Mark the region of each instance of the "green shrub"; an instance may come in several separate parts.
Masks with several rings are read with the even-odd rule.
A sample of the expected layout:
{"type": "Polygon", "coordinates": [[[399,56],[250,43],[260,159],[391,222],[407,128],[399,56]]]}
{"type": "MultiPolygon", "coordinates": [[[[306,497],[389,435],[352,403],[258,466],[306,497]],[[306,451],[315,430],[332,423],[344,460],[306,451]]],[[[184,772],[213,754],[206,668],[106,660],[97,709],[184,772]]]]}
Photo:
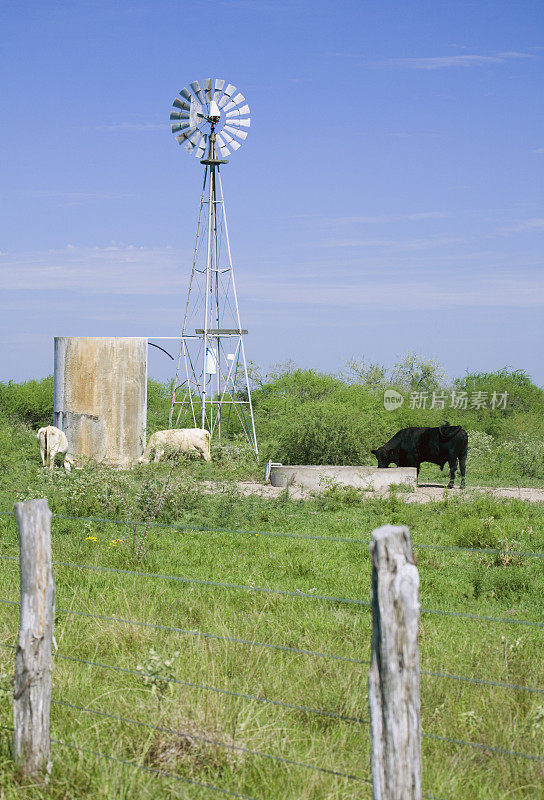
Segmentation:
{"type": "Polygon", "coordinates": [[[31,380],[18,384],[12,381],[5,383],[0,383],[0,412],[5,416],[37,428],[51,424],[53,420],[53,375],[39,380],[31,380]]]}
{"type": "Polygon", "coordinates": [[[517,439],[501,443],[500,449],[510,460],[516,473],[523,477],[540,478],[544,478],[544,443],[525,434],[521,434],[517,439]]]}
{"type": "Polygon", "coordinates": [[[281,429],[278,433],[278,458],[288,464],[321,464],[344,465],[371,464],[374,459],[370,452],[382,426],[380,416],[370,409],[357,413],[349,405],[328,401],[306,403],[302,406],[292,409],[291,414],[283,419],[281,429]]]}

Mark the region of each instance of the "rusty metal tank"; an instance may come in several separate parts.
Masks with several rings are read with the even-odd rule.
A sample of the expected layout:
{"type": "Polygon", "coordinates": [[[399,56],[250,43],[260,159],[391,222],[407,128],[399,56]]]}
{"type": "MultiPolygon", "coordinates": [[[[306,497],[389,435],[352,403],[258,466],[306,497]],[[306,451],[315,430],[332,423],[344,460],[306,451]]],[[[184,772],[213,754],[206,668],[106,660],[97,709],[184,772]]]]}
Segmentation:
{"type": "Polygon", "coordinates": [[[122,337],[54,337],[54,424],[66,433],[69,444],[69,454],[82,463],[87,459],[120,467],[128,467],[141,455],[145,447],[147,391],[147,339],[122,337]]]}

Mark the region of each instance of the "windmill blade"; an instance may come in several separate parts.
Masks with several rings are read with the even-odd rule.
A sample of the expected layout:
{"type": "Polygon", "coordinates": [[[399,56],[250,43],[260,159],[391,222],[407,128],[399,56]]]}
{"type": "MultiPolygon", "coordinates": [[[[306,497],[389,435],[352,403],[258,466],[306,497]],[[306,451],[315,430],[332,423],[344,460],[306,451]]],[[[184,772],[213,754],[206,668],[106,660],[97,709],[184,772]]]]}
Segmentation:
{"type": "MultiPolygon", "coordinates": [[[[241,115],[245,114],[249,114],[250,112],[249,106],[247,104],[235,110],[241,115]]],[[[236,107],[237,103],[235,103],[233,99],[225,107],[225,113],[229,112],[236,107]]]]}
{"type": "Polygon", "coordinates": [[[216,139],[216,141],[219,147],[221,155],[225,156],[230,154],[230,150],[227,147],[223,139],[220,134],[217,134],[216,139]]]}
{"type": "Polygon", "coordinates": [[[198,129],[188,140],[185,148],[188,152],[192,152],[198,145],[203,135],[198,129]]]}
{"type": "Polygon", "coordinates": [[[173,120],[185,119],[189,119],[190,117],[189,111],[180,111],[174,110],[170,112],[170,119],[173,120]]]}
{"type": "MultiPolygon", "coordinates": [[[[230,110],[225,114],[226,118],[233,121],[237,119],[241,118],[242,114],[249,114],[249,106],[245,105],[247,106],[241,107],[245,110],[238,109],[230,110]]],[[[243,118],[246,119],[246,117],[243,118]]]]}
{"type": "Polygon", "coordinates": [[[179,93],[181,97],[188,101],[191,101],[192,97],[191,93],[190,93],[186,87],[184,87],[179,93]]]}
{"type": "Polygon", "coordinates": [[[184,148],[189,151],[190,154],[196,146],[198,141],[202,135],[196,127],[194,133],[191,135],[188,130],[185,134],[185,138],[187,139],[187,143],[184,148]]]}
{"type": "Polygon", "coordinates": [[[217,101],[221,93],[225,83],[225,81],[220,79],[216,79],[215,82],[214,86],[215,92],[214,90],[213,100],[217,101]]]}
{"type": "Polygon", "coordinates": [[[230,100],[224,109],[226,113],[231,110],[236,108],[236,106],[237,104],[232,101],[234,100],[230,100]]]}
{"type": "Polygon", "coordinates": [[[171,127],[172,133],[176,133],[182,131],[187,131],[192,127],[188,121],[180,123],[175,123],[171,124],[171,127]]]}
{"type": "MultiPolygon", "coordinates": [[[[242,118],[244,119],[236,118],[229,118],[227,121],[228,124],[233,126],[244,127],[249,128],[251,123],[249,118],[242,118]]],[[[230,112],[225,116],[229,117],[229,114],[231,114],[234,112],[230,112]]]]}
{"type": "Polygon", "coordinates": [[[190,113],[189,111],[191,123],[193,125],[198,125],[204,117],[202,111],[202,107],[198,101],[194,98],[192,98],[191,102],[190,113]]]}
{"type": "Polygon", "coordinates": [[[188,128],[188,129],[184,131],[179,135],[175,137],[179,144],[181,145],[186,140],[195,132],[196,128],[188,128]]]}
{"type": "Polygon", "coordinates": [[[206,105],[206,100],[200,88],[199,81],[195,81],[190,84],[190,85],[194,93],[198,98],[202,104],[202,105],[206,105]]]}
{"type": "Polygon", "coordinates": [[[203,156],[205,151],[208,137],[206,134],[204,134],[197,148],[196,147],[195,157],[200,158],[203,156]]]}
{"type": "Polygon", "coordinates": [[[190,106],[187,102],[179,100],[178,98],[174,98],[173,105],[178,108],[184,110],[189,110],[190,106]]]}
{"type": "Polygon", "coordinates": [[[223,129],[223,130],[229,132],[227,133],[232,134],[244,140],[247,138],[247,132],[238,130],[234,128],[229,125],[225,125],[223,129]]]}
{"type": "Polygon", "coordinates": [[[237,94],[237,95],[232,98],[232,102],[236,104],[237,105],[241,103],[245,100],[245,97],[240,93],[237,94]]]}
{"type": "Polygon", "coordinates": [[[233,150],[237,150],[241,147],[241,143],[238,142],[233,139],[229,144],[229,145],[233,150]]]}
{"type": "Polygon", "coordinates": [[[204,80],[204,88],[206,99],[208,103],[212,100],[212,78],[208,78],[204,80]]]}
{"type": "Polygon", "coordinates": [[[224,132],[223,128],[222,135],[223,137],[229,146],[230,147],[234,150],[236,150],[240,148],[241,144],[232,138],[229,134],[224,132]]]}
{"type": "Polygon", "coordinates": [[[230,99],[233,94],[236,90],[235,86],[231,84],[228,84],[223,96],[221,98],[218,103],[219,107],[223,108],[230,99]]]}

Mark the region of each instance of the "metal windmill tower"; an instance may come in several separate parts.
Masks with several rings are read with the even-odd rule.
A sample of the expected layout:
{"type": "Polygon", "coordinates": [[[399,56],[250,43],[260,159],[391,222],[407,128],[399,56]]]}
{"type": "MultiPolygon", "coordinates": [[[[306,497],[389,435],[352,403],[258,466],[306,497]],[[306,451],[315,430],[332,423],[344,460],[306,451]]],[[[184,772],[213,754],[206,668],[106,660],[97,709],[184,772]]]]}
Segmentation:
{"type": "Polygon", "coordinates": [[[172,131],[179,144],[199,159],[204,168],[204,177],[191,274],[183,324],[169,422],[170,427],[185,427],[188,423],[209,430],[212,439],[226,439],[234,430],[242,431],[257,456],[258,452],[243,336],[248,333],[241,325],[220,171],[220,166],[229,162],[223,157],[240,148],[250,126],[250,110],[243,95],[222,79],[204,79],[202,89],[196,80],[175,97],[170,115],[172,131]]]}

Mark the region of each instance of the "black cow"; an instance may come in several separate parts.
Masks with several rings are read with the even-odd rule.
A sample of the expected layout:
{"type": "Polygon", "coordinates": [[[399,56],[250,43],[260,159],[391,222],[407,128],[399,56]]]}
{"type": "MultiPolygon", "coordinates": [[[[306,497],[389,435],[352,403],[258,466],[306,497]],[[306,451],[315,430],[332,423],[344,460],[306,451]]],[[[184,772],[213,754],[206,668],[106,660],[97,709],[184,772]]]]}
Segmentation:
{"type": "Polygon", "coordinates": [[[442,470],[447,461],[450,468],[450,481],[448,485],[449,489],[453,488],[456,468],[458,460],[461,477],[460,489],[465,487],[465,472],[468,444],[468,437],[466,432],[460,425],[452,426],[446,421],[442,427],[411,427],[400,430],[386,444],[371,452],[377,457],[379,469],[387,467],[392,463],[400,467],[416,467],[418,476],[420,465],[423,461],[437,464],[442,470]]]}

